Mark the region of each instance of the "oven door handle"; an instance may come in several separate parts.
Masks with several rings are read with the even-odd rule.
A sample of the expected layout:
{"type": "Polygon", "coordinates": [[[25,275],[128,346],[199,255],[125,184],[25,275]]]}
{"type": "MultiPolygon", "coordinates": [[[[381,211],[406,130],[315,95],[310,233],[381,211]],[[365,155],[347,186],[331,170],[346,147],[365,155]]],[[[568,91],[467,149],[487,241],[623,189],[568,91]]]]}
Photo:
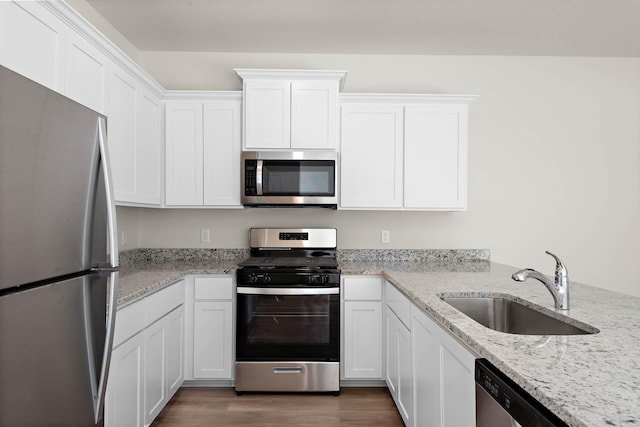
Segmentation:
{"type": "Polygon", "coordinates": [[[323,288],[303,287],[305,288],[277,288],[245,287],[237,286],[237,294],[262,295],[330,295],[339,294],[339,287],[323,288]]]}

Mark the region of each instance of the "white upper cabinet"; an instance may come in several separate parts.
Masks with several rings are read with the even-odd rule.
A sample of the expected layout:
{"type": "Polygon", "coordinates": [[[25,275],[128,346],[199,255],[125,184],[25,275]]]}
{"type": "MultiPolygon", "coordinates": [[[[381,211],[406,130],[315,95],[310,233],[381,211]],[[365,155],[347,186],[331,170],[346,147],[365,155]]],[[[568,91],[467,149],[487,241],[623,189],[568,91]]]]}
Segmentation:
{"type": "Polygon", "coordinates": [[[240,94],[230,93],[203,101],[167,101],[166,106],[166,193],[165,204],[170,206],[240,207],[240,183],[241,105],[240,94]]]}
{"type": "Polygon", "coordinates": [[[240,164],[241,142],[241,102],[239,99],[234,101],[209,101],[204,103],[204,139],[203,143],[204,177],[204,205],[213,206],[240,206],[240,164]]]}
{"type": "Polygon", "coordinates": [[[333,149],[337,149],[338,141],[338,113],[339,104],[338,95],[346,73],[342,71],[255,70],[235,69],[236,73],[243,79],[244,109],[244,150],[271,149],[333,149]]]}
{"type": "Polygon", "coordinates": [[[62,93],[64,84],[65,38],[67,29],[64,23],[37,2],[0,2],[0,64],[9,68],[47,87],[62,93]]]}
{"type": "Polygon", "coordinates": [[[135,126],[136,104],[136,82],[128,73],[114,66],[109,77],[109,106],[107,110],[108,119],[107,124],[108,133],[107,134],[110,159],[112,170],[115,199],[119,201],[132,199],[135,194],[135,164],[136,160],[135,151],[135,141],[136,131],[135,126]]]}
{"type": "Polygon", "coordinates": [[[203,145],[202,139],[203,129],[202,125],[203,119],[202,104],[198,102],[168,102],[165,107],[166,115],[166,196],[165,200],[167,205],[202,205],[203,189],[203,165],[202,161],[203,145]]]}
{"type": "Polygon", "coordinates": [[[448,105],[436,105],[410,106],[405,107],[404,158],[404,207],[409,209],[460,210],[466,209],[467,183],[467,117],[468,108],[466,104],[448,105]]]}
{"type": "Polygon", "coordinates": [[[158,205],[162,203],[163,150],[162,119],[162,103],[160,99],[149,91],[140,88],[137,93],[136,118],[136,151],[135,174],[136,184],[134,196],[128,201],[140,204],[158,205]]]}
{"type": "Polygon", "coordinates": [[[161,97],[163,90],[146,74],[119,51],[64,2],[0,2],[0,64],[5,66],[94,110],[107,116],[107,135],[116,204],[160,206],[162,202],[162,108],[161,97]]]}
{"type": "Polygon", "coordinates": [[[340,155],[341,159],[340,208],[402,208],[402,164],[403,112],[402,105],[375,105],[355,104],[342,106],[342,137],[340,155]]]}
{"type": "Polygon", "coordinates": [[[468,105],[474,96],[386,95],[344,95],[342,99],[342,109],[340,209],[452,210],[466,210],[467,195],[468,105]]]}
{"type": "Polygon", "coordinates": [[[161,130],[162,124],[162,111],[160,99],[144,89],[140,83],[124,69],[114,65],[109,73],[108,94],[107,122],[109,151],[113,176],[114,193],[116,202],[121,203],[161,205],[161,190],[162,160],[161,156],[162,140],[161,130]]]}
{"type": "Polygon", "coordinates": [[[73,32],[68,32],[66,52],[67,64],[65,68],[65,95],[98,112],[106,114],[106,98],[109,64],[106,55],[84,38],[73,32]]]}
{"type": "Polygon", "coordinates": [[[291,149],[337,149],[338,133],[338,82],[334,81],[302,82],[298,81],[291,84],[291,149]]]}
{"type": "Polygon", "coordinates": [[[290,114],[291,109],[290,98],[290,83],[281,81],[270,81],[254,80],[244,82],[245,122],[245,148],[250,149],[268,148],[279,149],[288,149],[290,145],[290,114]]]}

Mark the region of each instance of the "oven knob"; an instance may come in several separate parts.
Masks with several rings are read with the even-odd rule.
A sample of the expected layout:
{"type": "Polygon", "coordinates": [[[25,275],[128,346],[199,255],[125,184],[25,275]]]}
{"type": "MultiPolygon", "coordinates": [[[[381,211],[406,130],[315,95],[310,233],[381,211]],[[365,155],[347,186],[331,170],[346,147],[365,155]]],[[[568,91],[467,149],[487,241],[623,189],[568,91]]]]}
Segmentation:
{"type": "Polygon", "coordinates": [[[308,276],[308,284],[326,284],[328,281],[328,276],[325,274],[319,274],[315,275],[312,275],[308,276]]]}
{"type": "Polygon", "coordinates": [[[265,274],[264,277],[264,283],[271,283],[271,277],[269,275],[265,274]]]}

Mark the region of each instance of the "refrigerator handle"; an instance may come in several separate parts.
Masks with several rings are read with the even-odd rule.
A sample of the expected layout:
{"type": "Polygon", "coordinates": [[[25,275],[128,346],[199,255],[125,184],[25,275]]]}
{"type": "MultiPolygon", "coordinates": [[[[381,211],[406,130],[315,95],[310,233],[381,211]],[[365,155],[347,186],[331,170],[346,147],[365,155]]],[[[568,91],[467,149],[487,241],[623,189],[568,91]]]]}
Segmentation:
{"type": "Polygon", "coordinates": [[[109,264],[113,267],[119,266],[118,251],[117,226],[115,204],[114,199],[113,184],[109,159],[106,129],[106,120],[102,117],[98,117],[98,136],[101,162],[101,166],[104,178],[106,199],[108,235],[109,253],[109,264]]]}
{"type": "Polygon", "coordinates": [[[97,386],[96,392],[94,395],[94,413],[95,423],[97,424],[101,418],[103,411],[110,364],[112,351],[115,324],[116,308],[117,302],[116,300],[118,279],[119,275],[118,271],[112,270],[109,274],[110,278],[109,283],[108,307],[106,325],[106,334],[99,380],[97,386]]]}
{"type": "Polygon", "coordinates": [[[116,299],[118,284],[118,269],[119,263],[116,218],[111,171],[109,163],[106,128],[106,120],[102,116],[98,120],[98,139],[100,149],[101,165],[104,178],[106,198],[109,253],[110,268],[102,269],[110,273],[108,304],[105,341],[99,379],[94,397],[94,414],[96,425],[101,418],[103,411],[107,383],[112,351],[117,303],[116,299]]]}

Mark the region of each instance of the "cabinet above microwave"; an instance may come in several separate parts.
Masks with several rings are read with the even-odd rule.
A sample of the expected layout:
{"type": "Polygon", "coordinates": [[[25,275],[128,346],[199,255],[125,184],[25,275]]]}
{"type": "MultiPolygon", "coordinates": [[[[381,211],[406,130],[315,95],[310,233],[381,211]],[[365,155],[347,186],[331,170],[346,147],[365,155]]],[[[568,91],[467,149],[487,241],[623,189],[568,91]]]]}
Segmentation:
{"type": "Polygon", "coordinates": [[[281,70],[267,70],[235,69],[236,74],[243,80],[243,149],[248,150],[274,149],[289,150],[337,150],[339,135],[339,93],[343,86],[347,71],[281,70]]]}

